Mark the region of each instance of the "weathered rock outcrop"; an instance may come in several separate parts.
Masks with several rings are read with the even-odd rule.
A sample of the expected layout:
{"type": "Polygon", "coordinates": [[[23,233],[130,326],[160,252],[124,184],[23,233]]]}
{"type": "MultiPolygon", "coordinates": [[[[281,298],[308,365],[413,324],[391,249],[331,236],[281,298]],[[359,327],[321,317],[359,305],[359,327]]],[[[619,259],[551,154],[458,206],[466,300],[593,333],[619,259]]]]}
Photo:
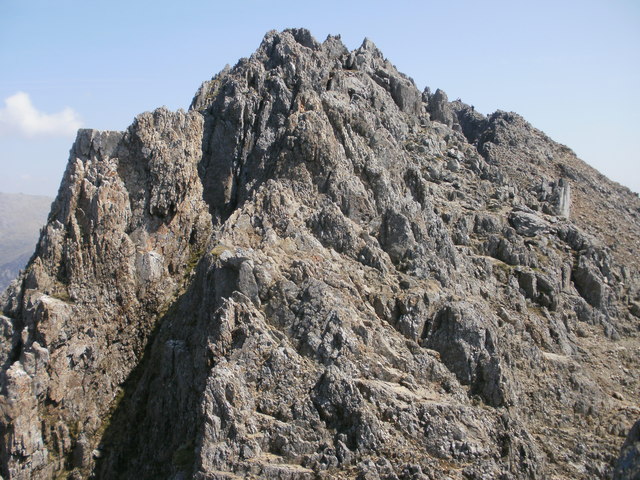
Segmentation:
{"type": "Polygon", "coordinates": [[[1,455],[4,478],[49,478],[71,466],[86,467],[91,458],[91,442],[104,431],[110,406],[118,396],[122,385],[139,361],[158,317],[173,303],[211,234],[211,222],[196,169],[201,158],[202,116],[158,110],[152,114],[141,114],[127,132],[79,131],[62,184],[34,257],[18,286],[10,291],[3,310],[2,389],[3,438],[1,455]]]}
{"type": "MultiPolygon", "coordinates": [[[[162,110],[140,115],[126,132],[80,131],[47,226],[28,270],[3,299],[0,456],[5,479],[48,478],[267,478],[282,479],[609,478],[625,436],[640,413],[634,400],[639,394],[638,336],[640,199],[606,179],[514,114],[497,112],[487,118],[461,102],[449,102],[443,92],[421,94],[368,40],[350,53],[336,36],[319,43],[305,29],[268,33],[257,52],[202,85],[188,113],[162,110]]],[[[633,444],[618,465],[633,465],[633,444]]]]}

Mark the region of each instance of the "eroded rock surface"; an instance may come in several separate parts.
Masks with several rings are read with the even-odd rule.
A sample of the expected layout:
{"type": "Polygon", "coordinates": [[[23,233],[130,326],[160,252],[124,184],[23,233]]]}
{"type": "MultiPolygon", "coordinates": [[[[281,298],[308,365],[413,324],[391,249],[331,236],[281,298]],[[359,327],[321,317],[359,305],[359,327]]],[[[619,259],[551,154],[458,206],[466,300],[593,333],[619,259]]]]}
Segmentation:
{"type": "Polygon", "coordinates": [[[319,43],[305,29],[268,33],[256,53],[201,85],[188,113],[162,110],[140,115],[126,132],[80,131],[56,202],[29,269],[3,298],[0,450],[3,478],[192,478],[355,479],[610,478],[625,437],[638,416],[640,342],[638,338],[640,199],[603,177],[513,113],[497,112],[487,117],[441,91],[421,93],[369,40],[350,53],[336,36],[319,43]]]}

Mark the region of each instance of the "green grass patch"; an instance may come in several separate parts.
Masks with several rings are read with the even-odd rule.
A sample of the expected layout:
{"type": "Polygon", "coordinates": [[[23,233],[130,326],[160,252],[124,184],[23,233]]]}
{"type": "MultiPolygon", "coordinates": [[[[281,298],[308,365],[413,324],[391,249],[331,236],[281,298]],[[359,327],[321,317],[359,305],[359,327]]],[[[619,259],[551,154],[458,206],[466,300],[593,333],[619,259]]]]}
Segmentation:
{"type": "Polygon", "coordinates": [[[210,254],[217,258],[218,257],[225,251],[229,251],[233,250],[229,247],[223,244],[217,244],[210,252],[210,254]]]}

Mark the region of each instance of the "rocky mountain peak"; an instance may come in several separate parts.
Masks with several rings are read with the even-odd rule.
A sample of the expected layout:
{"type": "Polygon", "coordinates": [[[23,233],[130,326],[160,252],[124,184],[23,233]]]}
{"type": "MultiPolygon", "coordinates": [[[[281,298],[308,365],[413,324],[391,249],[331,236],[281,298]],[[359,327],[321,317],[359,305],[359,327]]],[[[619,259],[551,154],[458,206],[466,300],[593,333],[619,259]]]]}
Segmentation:
{"type": "Polygon", "coordinates": [[[438,90],[421,92],[368,40],[351,52],[332,35],[320,44],[304,29],[268,33],[256,52],[201,85],[188,112],[161,109],[140,115],[125,132],[79,131],[53,210],[29,267],[2,300],[0,472],[4,478],[258,478],[295,479],[596,478],[637,473],[635,433],[623,439],[637,418],[638,368],[640,199],[608,180],[514,113],[498,112],[488,116],[438,90]]]}

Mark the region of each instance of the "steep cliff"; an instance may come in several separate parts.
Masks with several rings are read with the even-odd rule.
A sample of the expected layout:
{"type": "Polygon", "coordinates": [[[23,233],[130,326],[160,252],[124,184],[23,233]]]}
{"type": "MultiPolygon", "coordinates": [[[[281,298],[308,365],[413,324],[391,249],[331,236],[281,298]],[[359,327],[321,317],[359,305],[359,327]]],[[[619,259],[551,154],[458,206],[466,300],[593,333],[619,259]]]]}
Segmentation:
{"type": "MultiPolygon", "coordinates": [[[[443,91],[421,92],[368,41],[350,53],[336,36],[319,43],[304,29],[268,33],[256,53],[201,85],[188,113],[160,110],[140,115],[126,132],[80,131],[48,223],[26,273],[3,297],[0,454],[3,478],[196,478],[353,479],[608,478],[612,473],[625,436],[639,415],[640,201],[631,191],[611,182],[515,114],[498,112],[486,117],[461,102],[449,102],[443,91]]],[[[630,439],[617,470],[638,468],[630,439]]]]}

